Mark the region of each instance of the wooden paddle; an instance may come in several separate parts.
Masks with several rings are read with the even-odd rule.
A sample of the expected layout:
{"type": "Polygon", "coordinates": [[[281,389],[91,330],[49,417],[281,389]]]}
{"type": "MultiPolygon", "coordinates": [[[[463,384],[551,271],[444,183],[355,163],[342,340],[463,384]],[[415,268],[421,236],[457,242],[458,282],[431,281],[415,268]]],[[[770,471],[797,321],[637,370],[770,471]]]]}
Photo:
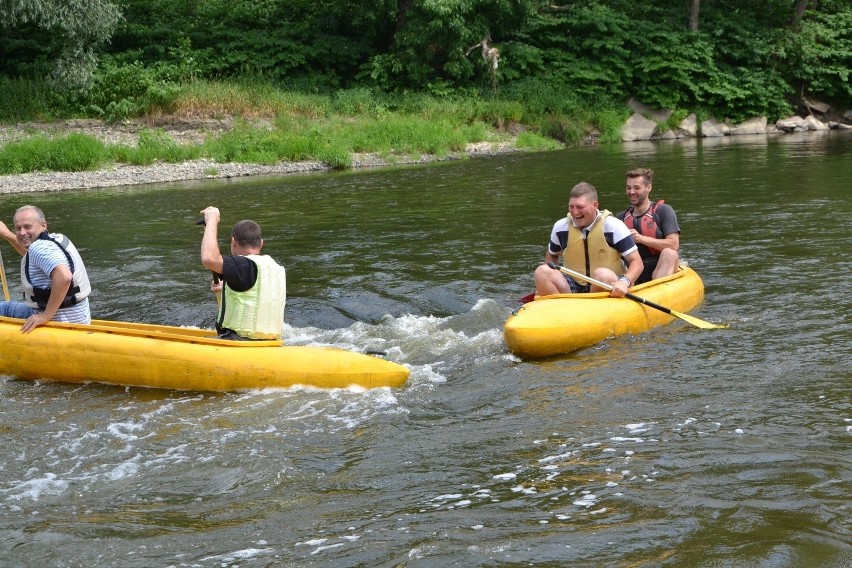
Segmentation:
{"type": "MultiPolygon", "coordinates": [[[[643,304],[683,320],[701,329],[724,329],[730,327],[726,324],[714,324],[686,314],[675,311],[628,292],[625,297],[636,302],[643,304]]],[[[567,268],[558,265],[552,262],[548,262],[548,266],[563,273],[610,291],[612,290],[612,286],[567,268]]]]}
{"type": "Polygon", "coordinates": [[[3,265],[2,253],[0,253],[0,279],[2,279],[2,289],[5,301],[9,301],[10,299],[7,283],[4,263],[3,265]]]}

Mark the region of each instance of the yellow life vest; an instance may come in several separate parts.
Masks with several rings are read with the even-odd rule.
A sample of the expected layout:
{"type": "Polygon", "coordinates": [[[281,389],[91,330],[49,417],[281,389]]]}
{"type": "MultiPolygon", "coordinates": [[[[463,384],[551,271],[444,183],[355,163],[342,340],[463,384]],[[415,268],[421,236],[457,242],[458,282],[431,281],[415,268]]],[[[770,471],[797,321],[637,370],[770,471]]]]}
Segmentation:
{"type": "Polygon", "coordinates": [[[258,271],[256,283],[251,289],[241,292],[235,291],[225,284],[223,298],[218,319],[221,327],[233,330],[241,337],[249,339],[280,339],[283,325],[283,316],[286,300],[286,278],[285,269],[279,265],[268,255],[245,255],[255,263],[258,271]]]}
{"type": "Polygon", "coordinates": [[[601,210],[589,228],[585,239],[583,235],[583,231],[575,226],[572,218],[568,216],[568,231],[566,248],[562,252],[564,266],[578,272],[591,276],[594,270],[602,267],[611,269],[618,277],[624,273],[624,267],[621,256],[618,251],[609,245],[605,239],[604,234],[605,219],[612,214],[607,210],[601,210]]]}

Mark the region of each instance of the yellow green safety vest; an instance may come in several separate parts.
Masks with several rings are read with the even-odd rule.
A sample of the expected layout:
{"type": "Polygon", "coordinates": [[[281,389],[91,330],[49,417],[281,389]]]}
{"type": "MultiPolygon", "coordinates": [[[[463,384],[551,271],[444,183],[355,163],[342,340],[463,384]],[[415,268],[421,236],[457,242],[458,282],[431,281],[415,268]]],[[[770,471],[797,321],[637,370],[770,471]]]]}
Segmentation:
{"type": "Polygon", "coordinates": [[[620,253],[606,242],[604,235],[605,218],[612,215],[608,210],[602,210],[589,228],[587,236],[583,239],[582,230],[574,225],[572,217],[568,216],[568,231],[566,248],[562,252],[564,266],[578,272],[591,276],[594,270],[602,267],[611,269],[618,277],[624,273],[624,267],[620,253]]]}
{"type": "Polygon", "coordinates": [[[286,270],[267,255],[245,255],[255,263],[258,271],[257,280],[251,289],[241,292],[235,291],[225,284],[223,298],[218,319],[222,328],[233,330],[241,337],[249,339],[280,339],[283,325],[283,316],[286,300],[286,270]]]}

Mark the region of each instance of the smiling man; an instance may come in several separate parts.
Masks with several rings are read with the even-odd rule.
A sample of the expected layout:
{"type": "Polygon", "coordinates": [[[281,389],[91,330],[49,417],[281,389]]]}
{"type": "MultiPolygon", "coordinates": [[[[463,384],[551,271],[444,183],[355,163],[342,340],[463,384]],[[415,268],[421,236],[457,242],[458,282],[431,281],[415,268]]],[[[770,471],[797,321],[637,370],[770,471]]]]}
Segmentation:
{"type": "Polygon", "coordinates": [[[91,289],[85,266],[76,248],[67,237],[61,234],[48,233],[46,220],[43,211],[36,206],[26,205],[17,210],[14,216],[14,233],[0,221],[0,235],[23,256],[21,263],[21,281],[24,301],[0,301],[0,316],[25,319],[21,331],[27,333],[48,321],[56,321],[89,324],[91,320],[88,298],[91,289]]]}
{"type": "Polygon", "coordinates": [[[560,256],[564,259],[564,266],[612,286],[610,296],[623,297],[627,290],[643,271],[643,264],[635,243],[626,225],[605,210],[599,210],[597,191],[590,183],[582,182],[573,187],[570,193],[568,216],[554,223],[544,263],[535,270],[534,277],[537,295],[549,295],[559,293],[586,292],[603,290],[596,286],[577,281],[549,267],[547,263],[559,263],[560,256]]]}
{"type": "Polygon", "coordinates": [[[638,284],[673,274],[677,270],[679,263],[679,240],[680,230],[675,211],[662,200],[651,201],[649,196],[653,186],[653,171],[647,167],[626,171],[626,194],[631,204],[628,209],[618,214],[618,218],[624,221],[637,245],[644,264],[643,272],[636,282],[638,284]]]}

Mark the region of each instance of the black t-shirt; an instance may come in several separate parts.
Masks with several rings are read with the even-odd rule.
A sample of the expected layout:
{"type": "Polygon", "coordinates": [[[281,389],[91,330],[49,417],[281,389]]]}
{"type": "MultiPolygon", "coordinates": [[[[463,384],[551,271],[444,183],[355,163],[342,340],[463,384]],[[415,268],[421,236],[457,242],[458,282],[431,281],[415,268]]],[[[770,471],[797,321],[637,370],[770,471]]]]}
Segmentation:
{"type": "Polygon", "coordinates": [[[239,292],[247,291],[255,285],[257,279],[258,271],[255,262],[245,256],[223,255],[223,269],[222,280],[233,290],[239,292]]]}
{"type": "MultiPolygon", "coordinates": [[[[246,291],[250,289],[255,285],[258,273],[256,264],[251,260],[245,256],[223,255],[223,273],[220,275],[223,281],[233,290],[239,292],[246,291]]],[[[217,317],[216,328],[221,337],[229,339],[240,339],[236,333],[221,325],[221,321],[217,317]]],[[[225,302],[224,295],[221,300],[225,302]]],[[[221,312],[220,317],[225,313],[221,312]]]]}

